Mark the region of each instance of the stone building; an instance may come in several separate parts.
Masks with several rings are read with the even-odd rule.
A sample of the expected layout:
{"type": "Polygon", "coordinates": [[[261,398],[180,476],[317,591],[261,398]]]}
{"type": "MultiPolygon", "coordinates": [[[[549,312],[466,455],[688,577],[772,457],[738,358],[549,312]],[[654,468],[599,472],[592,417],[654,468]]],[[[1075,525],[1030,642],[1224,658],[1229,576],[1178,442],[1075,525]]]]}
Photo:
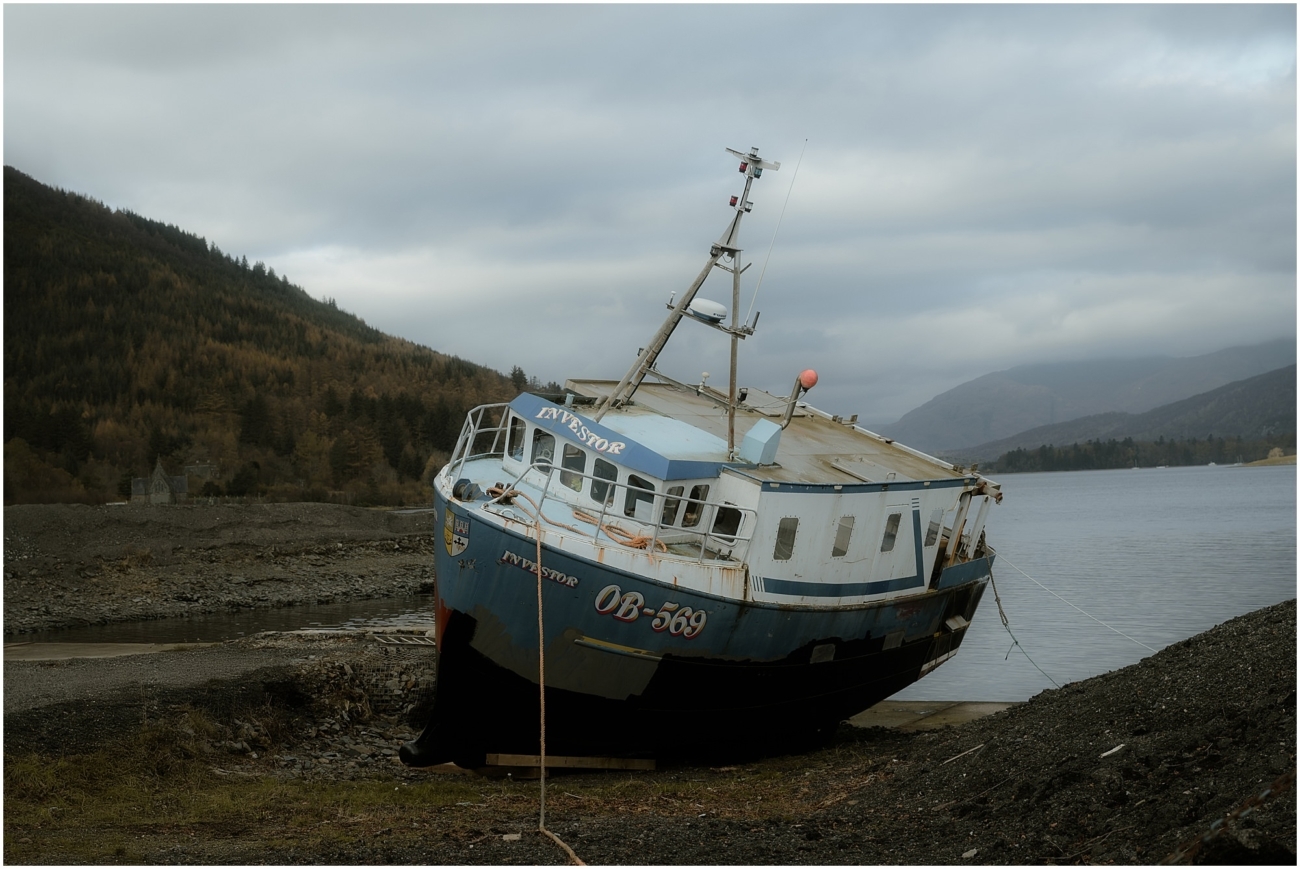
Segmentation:
{"type": "Polygon", "coordinates": [[[131,504],[170,504],[185,503],[188,499],[188,483],[186,475],[172,476],[167,474],[159,458],[151,476],[146,478],[133,478],[131,504]]]}

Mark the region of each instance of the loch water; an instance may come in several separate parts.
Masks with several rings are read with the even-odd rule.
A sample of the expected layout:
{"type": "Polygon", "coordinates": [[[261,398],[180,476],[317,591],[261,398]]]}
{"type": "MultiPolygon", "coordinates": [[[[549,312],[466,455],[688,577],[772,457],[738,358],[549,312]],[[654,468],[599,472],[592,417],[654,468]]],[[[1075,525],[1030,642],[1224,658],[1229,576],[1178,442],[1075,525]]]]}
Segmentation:
{"type": "MultiPolygon", "coordinates": [[[[1296,466],[1246,467],[1219,466],[1025,474],[1000,476],[1005,499],[988,513],[988,539],[999,555],[994,568],[995,585],[1019,649],[1002,625],[992,588],[986,592],[958,655],[895,697],[910,700],[1020,701],[1048,688],[1130,665],[1160,649],[1238,615],[1296,596],[1296,466]]],[[[391,627],[428,628],[432,623],[431,595],[411,596],[78,628],[5,638],[41,642],[214,642],[267,630],[391,627]]]]}
{"type": "Polygon", "coordinates": [[[1011,634],[1002,626],[992,587],[985,594],[958,655],[895,697],[907,700],[1023,701],[1041,691],[1133,664],[1156,651],[1229,619],[1296,596],[1296,466],[1201,466],[992,476],[1002,485],[1004,501],[990,509],[986,537],[998,554],[993,573],[1011,634]]]}

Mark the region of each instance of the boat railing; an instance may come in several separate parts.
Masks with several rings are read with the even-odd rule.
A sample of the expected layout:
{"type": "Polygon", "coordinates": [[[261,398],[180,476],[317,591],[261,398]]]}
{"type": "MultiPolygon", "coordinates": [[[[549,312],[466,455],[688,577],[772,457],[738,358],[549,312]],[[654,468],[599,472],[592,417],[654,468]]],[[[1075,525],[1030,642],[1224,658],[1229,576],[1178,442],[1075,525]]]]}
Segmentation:
{"type": "Polygon", "coordinates": [[[571,487],[570,482],[578,480],[590,481],[590,486],[604,486],[603,497],[592,504],[592,514],[596,503],[601,505],[590,536],[600,545],[602,531],[607,540],[626,546],[645,547],[651,552],[667,550],[668,546],[684,543],[700,549],[693,559],[702,564],[710,551],[720,556],[709,561],[731,561],[733,553],[746,551],[756,525],[756,510],[726,503],[656,492],[583,472],[562,468],[547,460],[541,460],[524,467],[502,494],[492,498],[489,504],[500,504],[511,499],[511,494],[530,472],[536,471],[546,478],[539,487],[542,494],[536,505],[539,520],[557,524],[544,516],[544,506],[549,497],[573,510],[575,515],[586,512],[581,505],[554,496],[552,484],[557,471],[561,474],[560,490],[579,491],[586,486],[571,487]],[[628,516],[625,511],[610,511],[618,503],[620,490],[625,501],[629,492],[634,493],[637,500],[652,499],[651,520],[628,516]],[[663,519],[667,502],[677,502],[673,517],[690,513],[693,506],[699,517],[700,528],[665,524],[663,519]],[[739,520],[734,534],[716,530],[716,507],[738,511],[739,520]],[[630,522],[649,530],[650,534],[629,534],[629,540],[620,540],[615,534],[628,531],[615,524],[607,524],[606,520],[630,522]]]}
{"type": "Polygon", "coordinates": [[[496,403],[477,406],[468,412],[449,464],[453,469],[452,479],[458,479],[462,472],[466,462],[474,459],[504,455],[504,439],[507,429],[505,424],[507,403],[496,403]],[[491,436],[491,440],[484,450],[480,448],[484,438],[491,436]],[[490,413],[500,409],[499,415],[494,420],[490,413]]]}

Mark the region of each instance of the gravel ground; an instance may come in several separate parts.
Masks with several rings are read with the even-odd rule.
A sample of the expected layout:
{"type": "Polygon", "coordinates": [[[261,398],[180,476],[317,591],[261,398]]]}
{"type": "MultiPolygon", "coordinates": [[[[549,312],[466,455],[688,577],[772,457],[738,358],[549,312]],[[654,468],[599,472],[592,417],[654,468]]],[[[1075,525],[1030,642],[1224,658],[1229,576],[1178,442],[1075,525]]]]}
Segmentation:
{"type": "Polygon", "coordinates": [[[431,589],[433,533],[431,512],[403,513],[326,504],[269,504],[206,506],[126,506],[32,505],[10,506],[4,509],[4,630],[7,635],[70,626],[173,617],[251,608],[398,596],[431,589]]]}
{"type": "MultiPolygon", "coordinates": [[[[547,823],[589,864],[975,864],[1154,863],[1176,854],[1185,862],[1295,864],[1296,605],[1291,601],[1238,618],[1163,650],[1134,666],[1037,695],[1027,703],[965,725],[919,733],[843,727],[827,749],[797,756],[734,761],[721,766],[667,765],[652,773],[555,775],[551,783],[547,823]],[[1227,824],[1209,842],[1189,848],[1216,823],[1272,785],[1281,793],[1227,824]],[[624,798],[605,799],[613,781],[624,798]]],[[[262,636],[207,648],[104,661],[5,664],[5,752],[80,752],[181,708],[204,708],[222,730],[207,743],[216,774],[317,781],[324,787],[351,780],[411,786],[439,773],[401,768],[390,753],[413,732],[427,656],[378,661],[372,637],[262,636]],[[239,711],[271,702],[295,713],[275,728],[238,717],[239,711]],[[28,682],[67,682],[57,690],[28,682]]],[[[537,782],[496,782],[469,777],[482,795],[453,805],[405,810],[341,839],[286,841],[283,825],[206,839],[163,836],[141,845],[144,863],[329,863],[550,864],[566,862],[564,852],[535,832],[537,782]]],[[[12,852],[9,843],[32,838],[6,829],[6,862],[61,862],[12,852]]]]}
{"type": "MultiPolygon", "coordinates": [[[[843,727],[825,750],[795,756],[721,761],[719,766],[663,765],[654,773],[555,775],[547,823],[590,864],[883,864],[1153,863],[1175,854],[1185,862],[1296,863],[1296,606],[1292,600],[1225,623],[1124,669],[1039,694],[1024,705],[955,728],[917,733],[843,727]],[[1280,792],[1189,849],[1211,826],[1271,786],[1280,792]]],[[[393,648],[370,636],[261,635],[215,646],[112,659],[4,663],[5,755],[79,756],[199,709],[212,728],[192,737],[215,776],[311,782],[328,789],[378,782],[413,788],[442,773],[402,768],[395,749],[421,725],[431,683],[430,648],[393,648]]],[[[165,508],[28,506],[5,509],[5,632],[411,592],[432,581],[430,517],[327,505],[165,508]]],[[[354,863],[533,864],[566,862],[562,850],[535,832],[537,783],[464,778],[480,795],[471,800],[389,816],[373,831],[359,818],[347,838],[286,840],[282,824],[211,837],[140,836],[141,863],[354,863]]],[[[39,833],[5,828],[5,862],[65,862],[38,850],[39,833]]]]}

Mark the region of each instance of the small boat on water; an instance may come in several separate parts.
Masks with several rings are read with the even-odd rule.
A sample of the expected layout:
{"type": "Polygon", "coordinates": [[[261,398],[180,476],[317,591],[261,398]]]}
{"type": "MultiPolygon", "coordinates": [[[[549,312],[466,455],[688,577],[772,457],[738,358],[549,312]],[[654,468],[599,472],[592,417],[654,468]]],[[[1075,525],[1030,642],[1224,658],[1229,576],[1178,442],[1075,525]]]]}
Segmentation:
{"type": "Polygon", "coordinates": [[[406,764],[480,766],[488,753],[539,754],[539,685],[545,685],[545,742],[550,755],[694,757],[724,751],[780,752],[825,739],[844,720],[901,690],[956,655],[990,577],[994,555],[983,536],[988,507],[1002,498],[998,485],[975,472],[921,453],[804,402],[818,377],[811,369],[799,374],[788,394],[737,386],[736,347],[758,324],[737,321],[742,265],[739,232],[754,181],[781,164],[727,148],[739,161],[745,189],[729,203],[734,213],[704,267],[620,381],[569,380],[563,396],[520,395],[509,403],[477,407],[469,413],[452,457],[434,480],[434,505],[443,536],[436,553],[437,680],[431,717],[420,736],[401,747],[406,764]],[[726,390],[677,382],[654,366],[672,333],[686,319],[718,331],[731,339],[731,376],[726,390]],[[696,296],[715,267],[731,274],[732,308],[696,296]]]}

